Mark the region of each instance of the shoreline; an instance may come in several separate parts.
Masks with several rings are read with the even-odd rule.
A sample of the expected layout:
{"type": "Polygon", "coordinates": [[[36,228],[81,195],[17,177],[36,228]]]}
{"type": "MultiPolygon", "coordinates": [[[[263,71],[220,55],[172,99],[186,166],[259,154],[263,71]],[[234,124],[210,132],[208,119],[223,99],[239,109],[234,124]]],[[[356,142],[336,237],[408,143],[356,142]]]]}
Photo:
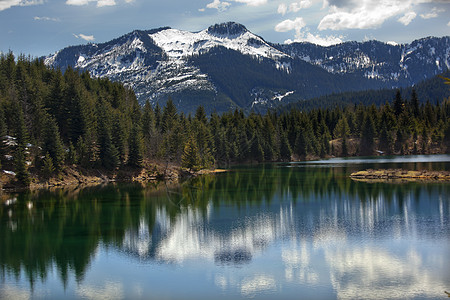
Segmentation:
{"type": "Polygon", "coordinates": [[[8,193],[43,189],[73,187],[98,185],[110,183],[146,183],[169,182],[175,183],[187,178],[210,174],[222,173],[228,171],[225,169],[205,169],[197,171],[186,170],[174,165],[165,166],[162,164],[150,164],[142,168],[127,168],[111,171],[96,169],[85,169],[74,166],[64,168],[60,173],[48,179],[44,179],[37,174],[31,173],[31,182],[28,187],[19,185],[15,182],[15,176],[3,172],[0,177],[0,191],[8,193]]]}
{"type": "Polygon", "coordinates": [[[450,181],[450,171],[433,171],[425,170],[415,171],[400,169],[380,169],[376,170],[370,169],[366,169],[368,170],[359,171],[352,173],[350,176],[351,179],[359,181],[372,182],[380,182],[403,181],[428,181],[437,182],[450,181]]]}

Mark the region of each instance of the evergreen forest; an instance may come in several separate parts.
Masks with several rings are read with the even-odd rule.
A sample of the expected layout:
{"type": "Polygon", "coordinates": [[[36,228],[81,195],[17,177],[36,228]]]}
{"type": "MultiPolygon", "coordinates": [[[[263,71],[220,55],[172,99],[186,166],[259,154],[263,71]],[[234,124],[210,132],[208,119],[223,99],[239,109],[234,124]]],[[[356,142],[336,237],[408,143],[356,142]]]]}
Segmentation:
{"type": "Polygon", "coordinates": [[[201,105],[192,116],[179,112],[170,98],[162,108],[158,104],[154,107],[148,102],[140,106],[132,90],[119,83],[103,78],[93,78],[86,72],[80,72],[69,67],[63,72],[46,67],[43,61],[22,55],[17,57],[9,53],[0,55],[0,160],[2,169],[14,173],[18,184],[29,185],[35,173],[41,178],[55,176],[65,169],[74,167],[112,172],[126,168],[148,168],[155,162],[175,165],[190,171],[242,163],[248,163],[301,160],[335,156],[450,153],[450,99],[442,99],[435,103],[421,101],[415,91],[406,99],[398,90],[395,96],[378,105],[356,104],[303,110],[293,107],[290,111],[245,114],[239,110],[218,114],[207,115],[201,105]]]}

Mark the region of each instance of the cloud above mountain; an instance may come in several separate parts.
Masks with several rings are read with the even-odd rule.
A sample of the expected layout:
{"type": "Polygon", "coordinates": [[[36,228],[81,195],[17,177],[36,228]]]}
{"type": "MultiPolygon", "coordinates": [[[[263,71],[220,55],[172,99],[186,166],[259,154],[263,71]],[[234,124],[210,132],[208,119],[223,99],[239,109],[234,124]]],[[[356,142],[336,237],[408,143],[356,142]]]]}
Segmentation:
{"type": "Polygon", "coordinates": [[[63,47],[77,42],[73,33],[79,36],[78,42],[87,40],[80,37],[79,32],[88,32],[87,36],[95,36],[95,41],[100,42],[136,29],[152,29],[166,26],[192,31],[199,31],[213,24],[232,21],[243,24],[250,30],[271,42],[280,43],[294,41],[308,41],[327,45],[345,40],[362,41],[367,35],[371,39],[404,43],[429,35],[438,36],[448,35],[450,0],[204,0],[188,1],[182,0],[160,1],[132,0],[65,0],[61,1],[41,0],[0,0],[0,51],[5,52],[9,50],[19,53],[28,53],[38,56],[45,55],[63,47]],[[57,21],[58,26],[48,26],[57,21]]]}
{"type": "MultiPolygon", "coordinates": [[[[445,6],[450,4],[450,0],[303,0],[291,3],[285,2],[278,4],[276,12],[282,16],[289,15],[290,18],[278,22],[273,29],[277,32],[287,32],[293,30],[295,31],[295,41],[308,41],[325,45],[342,42],[342,35],[349,30],[354,30],[353,32],[369,30],[377,30],[382,31],[382,28],[388,20],[395,18],[402,25],[407,26],[419,16],[424,20],[437,18],[446,10],[445,6]],[[312,21],[308,14],[315,14],[317,17],[312,21]],[[317,33],[323,32],[328,32],[325,38],[317,33]],[[341,32],[337,35],[333,34],[332,32],[341,32]]],[[[289,38],[286,42],[293,42],[289,38]]]]}
{"type": "Polygon", "coordinates": [[[0,3],[0,11],[8,9],[14,6],[26,6],[43,4],[45,2],[42,0],[1,0],[0,3]]]}
{"type": "Polygon", "coordinates": [[[79,34],[72,34],[78,39],[82,39],[86,41],[91,42],[95,40],[95,39],[93,35],[86,35],[81,33],[79,34]]]}
{"type": "MultiPolygon", "coordinates": [[[[115,6],[118,3],[114,0],[66,0],[66,4],[68,5],[77,6],[82,6],[87,5],[91,3],[95,3],[97,7],[115,6]]],[[[135,1],[136,0],[126,0],[123,2],[127,3],[131,3],[135,1]]]]}
{"type": "Polygon", "coordinates": [[[318,30],[325,30],[329,29],[333,30],[352,29],[364,29],[377,28],[389,18],[406,13],[411,7],[411,2],[403,0],[383,0],[379,1],[375,0],[363,0],[359,1],[347,0],[327,0],[329,12],[320,22],[318,26],[318,30]]]}

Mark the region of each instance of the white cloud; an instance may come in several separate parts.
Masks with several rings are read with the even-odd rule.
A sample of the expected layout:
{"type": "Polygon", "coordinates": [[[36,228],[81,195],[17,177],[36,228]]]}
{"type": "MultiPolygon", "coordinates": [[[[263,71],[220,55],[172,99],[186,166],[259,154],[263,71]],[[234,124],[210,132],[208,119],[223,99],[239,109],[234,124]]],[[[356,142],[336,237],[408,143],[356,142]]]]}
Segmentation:
{"type": "Polygon", "coordinates": [[[67,0],[66,3],[67,5],[71,5],[78,6],[87,5],[89,2],[89,0],[67,0]]]}
{"type": "Polygon", "coordinates": [[[327,36],[323,37],[319,35],[315,35],[309,32],[309,28],[307,28],[304,20],[300,16],[294,20],[287,19],[279,23],[275,27],[275,31],[280,32],[287,32],[295,29],[295,40],[293,41],[289,39],[284,43],[301,42],[307,42],[316,44],[324,46],[328,46],[338,44],[343,42],[342,37],[332,36],[327,36]]]}
{"type": "Polygon", "coordinates": [[[227,9],[231,4],[229,2],[223,1],[222,2],[219,0],[215,0],[211,3],[207,4],[206,8],[217,9],[219,11],[223,11],[227,9]]]}
{"type": "Polygon", "coordinates": [[[59,22],[62,21],[58,18],[53,18],[44,16],[44,17],[35,16],[34,19],[34,20],[39,21],[50,21],[59,22]]]}
{"type": "Polygon", "coordinates": [[[99,7],[108,6],[112,6],[116,5],[116,2],[113,0],[100,0],[97,2],[97,6],[99,7]]]}
{"type": "Polygon", "coordinates": [[[436,7],[434,7],[429,13],[425,14],[420,14],[421,18],[425,19],[429,19],[438,17],[438,14],[445,11],[445,9],[439,9],[436,7]]]}
{"type": "Polygon", "coordinates": [[[300,17],[293,20],[288,19],[281,22],[275,26],[275,31],[280,32],[285,32],[289,31],[294,30],[297,32],[295,33],[299,33],[302,28],[306,26],[306,24],[303,19],[303,18],[300,17]]]}
{"type": "Polygon", "coordinates": [[[379,27],[386,20],[394,16],[404,13],[411,8],[412,4],[411,0],[362,0],[355,2],[351,0],[325,0],[327,5],[330,7],[330,13],[322,19],[318,26],[319,31],[329,29],[333,30],[350,29],[371,29],[379,27]]]}
{"type": "Polygon", "coordinates": [[[235,2],[244,3],[248,5],[249,6],[259,6],[263,5],[267,3],[267,0],[234,0],[235,2]]]}
{"type": "Polygon", "coordinates": [[[310,0],[301,0],[303,1],[291,3],[289,7],[289,11],[292,12],[297,12],[302,9],[308,8],[312,6],[312,1],[310,0]]]}
{"type": "Polygon", "coordinates": [[[298,2],[294,2],[289,5],[289,7],[284,3],[280,4],[278,7],[278,8],[277,12],[283,15],[284,15],[288,12],[293,12],[295,13],[301,10],[302,9],[308,8],[312,6],[312,0],[302,0],[298,2]]]}
{"type": "Polygon", "coordinates": [[[322,37],[319,35],[314,35],[309,32],[308,32],[301,38],[296,40],[317,44],[323,46],[329,46],[339,44],[343,42],[342,37],[333,36],[333,35],[322,37]]]}
{"type": "Polygon", "coordinates": [[[311,33],[310,33],[307,28],[305,32],[304,33],[301,29],[296,35],[296,36],[295,40],[293,40],[289,39],[284,42],[288,44],[296,42],[306,42],[316,44],[318,45],[327,47],[333,45],[339,44],[343,42],[343,37],[341,36],[335,36],[331,35],[323,37],[317,34],[315,35],[311,33]]]}
{"type": "Polygon", "coordinates": [[[287,11],[288,8],[286,4],[284,3],[283,3],[279,5],[277,11],[280,14],[285,15],[287,11]]]}
{"type": "Polygon", "coordinates": [[[450,27],[450,22],[446,25],[450,27]]]}
{"type": "MultiPolygon", "coordinates": [[[[66,0],[66,5],[81,6],[87,5],[90,3],[96,3],[97,8],[98,7],[113,6],[117,5],[116,1],[114,0],[66,0]]],[[[125,3],[129,4],[134,2],[136,0],[124,0],[125,3]]]]}
{"type": "Polygon", "coordinates": [[[0,11],[11,8],[11,7],[16,6],[26,6],[43,4],[45,2],[42,0],[0,0],[0,11]]]}
{"type": "Polygon", "coordinates": [[[79,33],[81,34],[76,35],[78,34],[72,34],[78,39],[82,39],[87,41],[90,42],[94,41],[95,39],[93,35],[86,35],[79,33]]]}
{"type": "Polygon", "coordinates": [[[416,18],[417,14],[414,12],[411,11],[406,13],[403,16],[398,19],[398,23],[399,22],[406,26],[410,24],[412,20],[416,18]]]}

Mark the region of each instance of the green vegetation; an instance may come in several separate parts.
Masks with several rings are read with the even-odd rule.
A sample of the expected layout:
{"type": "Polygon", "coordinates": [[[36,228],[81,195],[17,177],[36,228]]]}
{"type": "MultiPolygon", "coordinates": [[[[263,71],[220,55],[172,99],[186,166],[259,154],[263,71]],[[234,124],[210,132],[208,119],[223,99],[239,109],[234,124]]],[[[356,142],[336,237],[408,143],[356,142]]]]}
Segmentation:
{"type": "Polygon", "coordinates": [[[112,173],[123,168],[139,168],[148,166],[149,162],[156,161],[174,164],[190,170],[197,170],[238,163],[300,160],[322,157],[356,155],[374,155],[377,150],[387,154],[421,154],[450,152],[450,100],[434,104],[421,102],[417,93],[413,92],[410,99],[404,99],[399,91],[394,99],[385,99],[385,104],[378,106],[355,105],[330,109],[316,109],[305,111],[294,109],[287,112],[261,114],[251,113],[247,116],[241,111],[235,110],[220,115],[213,113],[208,119],[203,107],[199,106],[194,116],[179,113],[170,98],[162,109],[158,105],[153,109],[148,102],[143,108],[139,105],[133,92],[119,83],[114,83],[107,79],[93,79],[87,72],[81,73],[68,67],[63,74],[58,70],[48,69],[41,60],[20,56],[16,59],[11,52],[0,57],[0,131],[2,140],[0,144],[1,163],[2,169],[14,171],[19,184],[28,185],[30,181],[30,174],[46,173],[40,177],[49,177],[68,167],[79,166],[89,169],[101,169],[112,173]]]}

